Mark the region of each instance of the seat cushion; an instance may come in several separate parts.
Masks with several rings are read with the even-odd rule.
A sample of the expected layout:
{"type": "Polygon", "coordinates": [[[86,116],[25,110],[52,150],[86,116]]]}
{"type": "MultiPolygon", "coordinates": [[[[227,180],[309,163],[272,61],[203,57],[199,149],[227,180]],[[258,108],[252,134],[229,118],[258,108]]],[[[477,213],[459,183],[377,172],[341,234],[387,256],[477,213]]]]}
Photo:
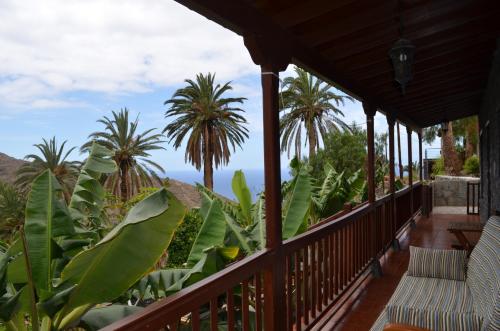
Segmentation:
{"type": "Polygon", "coordinates": [[[449,250],[425,248],[410,246],[410,258],[408,270],[408,276],[440,278],[445,279],[465,281],[466,275],[467,252],[464,250],[449,250]]]}
{"type": "Polygon", "coordinates": [[[394,294],[391,298],[386,308],[387,319],[389,323],[402,323],[429,329],[434,331],[457,330],[478,331],[481,329],[482,317],[475,313],[473,307],[472,296],[465,282],[461,281],[434,278],[418,277],[409,276],[405,274],[399,284],[394,294]]]}
{"type": "Polygon", "coordinates": [[[484,320],[483,331],[500,330],[500,217],[492,216],[488,221],[484,228],[480,239],[471,254],[469,261],[466,281],[469,287],[474,300],[474,309],[484,320]]]}

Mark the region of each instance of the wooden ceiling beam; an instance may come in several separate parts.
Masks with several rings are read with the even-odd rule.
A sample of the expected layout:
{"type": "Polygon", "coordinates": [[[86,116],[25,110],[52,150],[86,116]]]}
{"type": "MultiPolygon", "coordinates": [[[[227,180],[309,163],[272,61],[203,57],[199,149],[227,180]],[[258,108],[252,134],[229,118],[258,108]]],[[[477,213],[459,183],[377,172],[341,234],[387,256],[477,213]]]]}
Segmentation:
{"type": "Polygon", "coordinates": [[[339,0],[333,1],[313,0],[311,1],[302,1],[295,5],[288,7],[272,16],[273,20],[282,27],[289,28],[308,21],[322,15],[326,12],[337,10],[346,5],[353,3],[356,0],[339,0]]]}
{"type": "MultiPolygon", "coordinates": [[[[486,17],[491,15],[495,16],[498,10],[494,1],[480,1],[481,5],[476,1],[451,1],[447,6],[443,6],[433,13],[426,10],[419,12],[409,12],[404,18],[405,29],[404,33],[406,38],[411,39],[421,38],[427,35],[454,28],[467,23],[482,20],[486,17]]],[[[370,8],[358,14],[346,16],[345,23],[329,20],[325,17],[322,24],[317,23],[315,30],[305,32],[299,35],[307,44],[316,48],[324,48],[329,44],[333,47],[341,45],[337,41],[343,38],[352,38],[357,31],[368,33],[368,35],[374,34],[374,28],[381,24],[385,27],[376,37],[385,40],[396,39],[399,35],[399,23],[395,16],[389,16],[370,8]],[[377,15],[377,17],[371,17],[377,15]]],[[[436,6],[441,2],[433,1],[436,6]]]]}
{"type": "MultiPolygon", "coordinates": [[[[419,76],[433,72],[442,68],[453,68],[466,66],[472,63],[480,63],[482,64],[486,61],[490,61],[493,53],[492,49],[483,48],[478,50],[472,55],[468,57],[458,56],[454,56],[445,61],[441,58],[435,58],[416,63],[413,69],[414,76],[417,80],[419,76]]],[[[349,71],[348,73],[354,77],[358,77],[360,81],[366,80],[374,78],[381,79],[387,78],[389,74],[393,79],[394,69],[390,63],[386,63],[386,65],[374,66],[364,71],[358,71],[354,72],[349,71]]]]}
{"type": "MultiPolygon", "coordinates": [[[[472,55],[480,49],[494,49],[495,43],[494,38],[479,37],[466,41],[468,42],[458,43],[443,44],[432,48],[427,48],[423,50],[415,49],[415,57],[414,66],[422,62],[441,57],[446,57],[450,58],[460,52],[462,57],[467,52],[472,55]]],[[[372,54],[368,54],[361,56],[354,57],[341,61],[335,62],[337,66],[353,68],[355,70],[360,70],[382,64],[390,65],[390,59],[387,52],[382,52],[378,55],[372,54]]]]}

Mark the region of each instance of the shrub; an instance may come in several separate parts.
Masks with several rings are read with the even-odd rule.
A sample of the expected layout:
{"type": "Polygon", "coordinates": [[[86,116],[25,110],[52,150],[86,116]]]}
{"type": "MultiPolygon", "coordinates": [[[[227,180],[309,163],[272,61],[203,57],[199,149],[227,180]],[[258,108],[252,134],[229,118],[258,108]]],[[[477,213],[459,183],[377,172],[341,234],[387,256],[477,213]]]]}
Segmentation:
{"type": "Polygon", "coordinates": [[[432,167],[432,174],[434,177],[438,175],[442,175],[445,174],[445,169],[443,156],[435,161],[432,167]]]}
{"type": "Polygon", "coordinates": [[[172,268],[181,267],[187,260],[193,243],[198,233],[203,222],[202,218],[199,214],[197,209],[191,209],[186,215],[182,224],[177,229],[168,249],[168,256],[167,267],[172,268]]]}
{"type": "Polygon", "coordinates": [[[477,155],[473,155],[467,159],[466,160],[463,169],[465,173],[471,175],[475,176],[479,176],[480,168],[480,163],[479,158],[477,155]]]}

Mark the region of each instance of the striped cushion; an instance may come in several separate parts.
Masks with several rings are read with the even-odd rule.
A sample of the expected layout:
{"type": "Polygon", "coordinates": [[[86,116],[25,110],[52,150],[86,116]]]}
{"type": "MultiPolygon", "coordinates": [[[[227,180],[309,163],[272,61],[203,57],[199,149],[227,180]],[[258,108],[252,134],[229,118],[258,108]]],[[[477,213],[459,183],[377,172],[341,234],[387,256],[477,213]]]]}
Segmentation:
{"type": "Polygon", "coordinates": [[[384,310],[378,317],[377,319],[371,328],[370,331],[383,331],[385,325],[388,323],[386,311],[384,310]]]}
{"type": "Polygon", "coordinates": [[[474,313],[473,307],[472,296],[465,282],[460,281],[436,278],[415,277],[405,274],[388,304],[386,308],[386,313],[388,322],[393,323],[402,323],[429,329],[434,331],[457,330],[457,331],[464,330],[480,330],[482,322],[482,317],[474,313]]]}
{"type": "Polygon", "coordinates": [[[473,299],[474,310],[484,319],[483,331],[500,330],[500,217],[492,216],[484,227],[481,237],[471,254],[469,261],[466,281],[470,289],[473,299]]]}
{"type": "Polygon", "coordinates": [[[465,269],[467,260],[467,252],[463,250],[451,250],[433,249],[410,246],[410,258],[408,270],[408,274],[409,276],[438,278],[465,281],[466,277],[465,269]]]}

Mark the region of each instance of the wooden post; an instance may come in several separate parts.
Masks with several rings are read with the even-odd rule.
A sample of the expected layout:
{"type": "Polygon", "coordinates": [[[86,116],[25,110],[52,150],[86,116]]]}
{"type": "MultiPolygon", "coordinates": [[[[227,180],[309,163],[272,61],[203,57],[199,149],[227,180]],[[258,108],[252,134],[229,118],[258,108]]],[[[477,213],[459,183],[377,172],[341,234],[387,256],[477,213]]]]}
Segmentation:
{"type": "MultiPolygon", "coordinates": [[[[366,115],[367,123],[367,149],[368,153],[367,168],[368,200],[369,204],[373,205],[376,199],[375,190],[375,157],[374,134],[374,117],[376,113],[376,107],[369,103],[363,101],[363,108],[366,115]]],[[[375,208],[373,208],[369,214],[369,223],[371,227],[370,232],[367,237],[372,241],[369,244],[374,251],[375,244],[380,238],[376,237],[383,235],[375,228],[375,208]]],[[[375,257],[371,265],[372,273],[377,278],[382,276],[382,269],[378,257],[375,257]]]]}
{"type": "Polygon", "coordinates": [[[389,189],[391,196],[391,200],[390,207],[391,205],[390,217],[389,221],[391,225],[393,238],[393,247],[395,250],[399,250],[399,241],[395,238],[396,230],[396,216],[395,193],[395,147],[394,134],[395,118],[392,113],[387,113],[386,117],[388,125],[389,141],[389,189]]]}
{"type": "Polygon", "coordinates": [[[265,186],[266,232],[266,248],[274,254],[274,262],[264,270],[264,329],[269,330],[274,330],[278,331],[285,330],[287,317],[285,313],[285,257],[282,251],[282,227],[281,204],[280,147],[279,114],[279,72],[286,69],[291,60],[289,46],[269,38],[264,35],[244,35],[244,43],[249,52],[254,63],[261,66],[261,76],[263,100],[264,152],[265,186]]]}
{"type": "Polygon", "coordinates": [[[264,271],[264,302],[265,308],[264,321],[266,330],[283,330],[286,324],[285,301],[284,257],[281,251],[282,241],[281,195],[280,156],[279,107],[279,71],[271,66],[261,65],[262,77],[264,140],[265,195],[266,219],[266,248],[275,251],[275,261],[269,270],[264,271]]]}
{"type": "Polygon", "coordinates": [[[423,180],[423,163],[422,156],[423,158],[422,151],[422,129],[421,129],[417,131],[419,143],[419,181],[422,182],[423,180]]]}
{"type": "Polygon", "coordinates": [[[410,189],[410,210],[412,217],[412,222],[414,222],[413,215],[414,214],[413,197],[414,192],[413,191],[413,174],[412,153],[412,132],[411,128],[408,126],[406,127],[407,131],[408,153],[408,175],[409,177],[408,182],[410,189]]]}
{"type": "Polygon", "coordinates": [[[375,162],[374,139],[374,117],[376,113],[376,108],[369,104],[363,101],[363,108],[366,115],[367,123],[367,147],[368,152],[367,169],[368,198],[369,203],[373,203],[375,200],[375,162]]]}

